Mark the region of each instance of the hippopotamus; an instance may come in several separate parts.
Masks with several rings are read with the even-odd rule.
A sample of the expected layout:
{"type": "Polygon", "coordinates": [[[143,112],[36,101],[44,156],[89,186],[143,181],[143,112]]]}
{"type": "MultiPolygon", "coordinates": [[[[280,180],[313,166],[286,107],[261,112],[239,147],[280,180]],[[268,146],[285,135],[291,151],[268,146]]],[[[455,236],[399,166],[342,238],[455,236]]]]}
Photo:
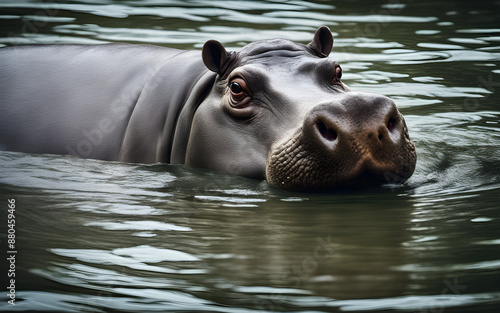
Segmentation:
{"type": "Polygon", "coordinates": [[[319,27],[310,43],[303,44],[281,39],[271,39],[250,43],[237,52],[227,50],[219,41],[211,40],[205,43],[202,50],[182,50],[150,45],[117,43],[97,45],[31,45],[0,48],[0,149],[30,153],[67,154],[88,158],[139,163],[163,163],[180,164],[258,179],[266,179],[270,185],[294,191],[332,191],[344,187],[381,185],[387,183],[403,183],[413,174],[416,163],[416,152],[403,117],[392,100],[383,95],[352,91],[342,82],[342,66],[330,57],[334,39],[328,27],[319,27]]]}

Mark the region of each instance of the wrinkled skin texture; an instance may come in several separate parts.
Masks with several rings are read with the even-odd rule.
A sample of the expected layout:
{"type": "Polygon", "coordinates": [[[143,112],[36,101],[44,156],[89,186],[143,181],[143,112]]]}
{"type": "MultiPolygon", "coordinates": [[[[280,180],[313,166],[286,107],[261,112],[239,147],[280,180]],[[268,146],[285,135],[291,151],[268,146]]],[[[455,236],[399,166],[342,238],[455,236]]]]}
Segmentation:
{"type": "Polygon", "coordinates": [[[353,93],[346,96],[340,96],[339,102],[343,104],[333,108],[331,104],[321,105],[309,113],[304,124],[292,135],[273,147],[267,169],[268,182],[275,185],[284,185],[287,189],[298,190],[328,190],[341,186],[369,186],[392,182],[402,182],[414,169],[415,157],[414,148],[409,138],[404,120],[391,103],[383,104],[386,99],[372,95],[353,93]],[[326,134],[326,128],[336,131],[336,136],[326,134]],[[381,102],[375,111],[370,108],[375,102],[381,102]],[[350,115],[351,110],[359,110],[359,115],[350,115]],[[348,106],[350,111],[346,111],[343,105],[348,106]],[[385,120],[385,125],[379,122],[385,120]]]}
{"type": "Polygon", "coordinates": [[[116,44],[95,46],[73,45],[26,47],[0,49],[0,149],[37,153],[74,154],[81,157],[144,163],[163,162],[188,165],[248,177],[267,180],[271,185],[294,191],[330,191],[342,187],[379,185],[385,183],[401,183],[410,177],[415,169],[416,153],[404,120],[391,99],[380,95],[351,91],[341,81],[342,70],[339,64],[329,57],[334,39],[327,27],[320,27],[309,45],[278,39],[255,42],[244,47],[238,52],[229,52],[217,41],[207,41],[200,56],[199,51],[187,51],[143,45],[116,44]]]}

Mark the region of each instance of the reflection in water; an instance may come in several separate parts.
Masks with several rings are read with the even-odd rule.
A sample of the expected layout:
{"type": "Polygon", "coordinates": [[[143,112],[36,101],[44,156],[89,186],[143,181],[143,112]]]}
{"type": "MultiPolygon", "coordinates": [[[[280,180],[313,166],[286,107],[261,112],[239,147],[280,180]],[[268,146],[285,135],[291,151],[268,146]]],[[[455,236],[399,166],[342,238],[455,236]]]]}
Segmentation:
{"type": "Polygon", "coordinates": [[[19,249],[16,277],[17,306],[9,306],[2,294],[0,311],[93,312],[336,312],[340,311],[495,312],[500,303],[499,275],[500,271],[498,194],[500,189],[499,157],[500,139],[498,98],[500,52],[497,4],[489,1],[473,4],[463,1],[428,2],[360,1],[321,2],[301,1],[148,1],[56,3],[17,1],[0,3],[0,44],[85,43],[127,42],[156,44],[185,49],[200,48],[206,40],[217,39],[233,50],[253,41],[277,36],[307,43],[318,26],[327,24],[336,35],[332,58],[338,59],[344,70],[344,80],[352,89],[380,93],[392,97],[405,116],[418,154],[417,171],[405,186],[388,185],[380,190],[328,195],[290,193],[270,188],[265,182],[201,171],[183,166],[126,164],[55,156],[40,156],[6,152],[0,152],[0,200],[16,198],[19,249]]]}

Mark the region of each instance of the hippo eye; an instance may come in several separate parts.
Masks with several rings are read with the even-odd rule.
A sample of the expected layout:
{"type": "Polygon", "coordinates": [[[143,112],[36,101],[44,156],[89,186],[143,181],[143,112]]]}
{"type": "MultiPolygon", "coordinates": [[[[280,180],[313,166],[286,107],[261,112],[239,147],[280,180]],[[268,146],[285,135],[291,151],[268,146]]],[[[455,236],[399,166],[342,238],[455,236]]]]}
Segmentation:
{"type": "Polygon", "coordinates": [[[230,96],[228,100],[229,108],[231,108],[230,112],[235,116],[239,118],[247,118],[253,110],[249,108],[249,103],[251,102],[252,96],[251,92],[243,78],[237,77],[230,81],[229,86],[230,96]]]}
{"type": "Polygon", "coordinates": [[[229,87],[231,95],[231,104],[234,106],[241,106],[243,101],[244,100],[250,96],[251,96],[250,91],[246,84],[245,80],[241,78],[235,78],[230,82],[229,87]]]}
{"type": "Polygon", "coordinates": [[[335,70],[334,75],[331,81],[331,84],[334,85],[341,85],[340,81],[342,76],[342,69],[337,63],[335,66],[335,70]]]}
{"type": "Polygon", "coordinates": [[[236,95],[237,95],[243,92],[243,88],[241,86],[238,82],[232,82],[230,85],[231,92],[236,95]]]}

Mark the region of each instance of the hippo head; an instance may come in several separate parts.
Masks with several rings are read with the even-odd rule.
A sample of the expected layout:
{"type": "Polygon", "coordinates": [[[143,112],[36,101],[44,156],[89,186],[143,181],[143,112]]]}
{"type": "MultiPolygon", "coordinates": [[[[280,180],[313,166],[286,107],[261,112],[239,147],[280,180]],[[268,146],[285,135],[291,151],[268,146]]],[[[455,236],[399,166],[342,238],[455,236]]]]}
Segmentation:
{"type": "Polygon", "coordinates": [[[412,175],[416,164],[416,153],[414,144],[410,140],[405,121],[392,100],[382,95],[352,91],[341,81],[342,73],[341,65],[329,57],[333,44],[332,34],[327,27],[321,27],[316,31],[313,41],[305,45],[281,39],[268,40],[251,43],[238,52],[228,52],[218,41],[209,41],[203,46],[202,56],[206,67],[217,75],[210,91],[190,118],[189,138],[183,148],[184,163],[192,166],[216,170],[253,178],[266,179],[270,185],[294,191],[328,191],[343,187],[380,185],[386,183],[402,183],[412,175]]]}

